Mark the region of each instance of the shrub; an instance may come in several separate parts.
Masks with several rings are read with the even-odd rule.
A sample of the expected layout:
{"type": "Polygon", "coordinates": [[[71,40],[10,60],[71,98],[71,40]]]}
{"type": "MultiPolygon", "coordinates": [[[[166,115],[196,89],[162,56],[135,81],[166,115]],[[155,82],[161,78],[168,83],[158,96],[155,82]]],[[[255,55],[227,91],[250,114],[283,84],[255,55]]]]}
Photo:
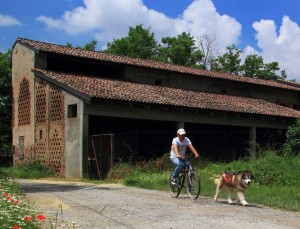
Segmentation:
{"type": "Polygon", "coordinates": [[[300,155],[296,156],[286,154],[284,155],[278,155],[275,151],[266,151],[258,157],[250,159],[251,169],[254,173],[255,179],[256,182],[263,185],[274,186],[285,186],[300,187],[300,169],[299,171],[300,165],[300,155]]]}
{"type": "Polygon", "coordinates": [[[290,126],[286,134],[286,138],[287,138],[286,142],[283,146],[283,151],[285,154],[296,155],[300,155],[300,119],[297,119],[295,124],[290,126]]]}

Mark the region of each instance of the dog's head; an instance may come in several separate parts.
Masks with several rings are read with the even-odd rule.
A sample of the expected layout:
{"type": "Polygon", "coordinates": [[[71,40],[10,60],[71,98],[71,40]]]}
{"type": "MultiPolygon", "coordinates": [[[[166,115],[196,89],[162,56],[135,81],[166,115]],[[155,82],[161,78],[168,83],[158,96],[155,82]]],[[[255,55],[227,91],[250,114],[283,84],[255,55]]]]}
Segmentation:
{"type": "Polygon", "coordinates": [[[253,176],[252,172],[248,171],[241,171],[242,175],[242,180],[248,187],[252,182],[254,177],[253,176]]]}

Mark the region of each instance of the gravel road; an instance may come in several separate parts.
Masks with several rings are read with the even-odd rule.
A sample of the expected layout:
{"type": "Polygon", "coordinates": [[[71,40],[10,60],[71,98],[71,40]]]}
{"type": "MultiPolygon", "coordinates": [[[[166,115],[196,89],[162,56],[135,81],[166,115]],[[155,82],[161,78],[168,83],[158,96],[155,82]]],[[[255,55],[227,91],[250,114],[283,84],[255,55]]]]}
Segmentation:
{"type": "Polygon", "coordinates": [[[75,222],[83,229],[116,228],[170,228],[174,229],[181,228],[199,228],[203,229],[210,228],[250,228],[273,229],[300,228],[300,212],[290,212],[278,210],[263,206],[253,204],[246,207],[239,205],[229,205],[224,201],[215,203],[212,198],[200,197],[196,200],[192,200],[185,194],[179,196],[177,199],[171,198],[168,192],[157,191],[128,187],[116,184],[93,184],[78,182],[71,182],[47,180],[17,180],[21,185],[28,200],[35,203],[36,206],[41,213],[45,214],[47,218],[56,218],[69,222],[75,222]]]}

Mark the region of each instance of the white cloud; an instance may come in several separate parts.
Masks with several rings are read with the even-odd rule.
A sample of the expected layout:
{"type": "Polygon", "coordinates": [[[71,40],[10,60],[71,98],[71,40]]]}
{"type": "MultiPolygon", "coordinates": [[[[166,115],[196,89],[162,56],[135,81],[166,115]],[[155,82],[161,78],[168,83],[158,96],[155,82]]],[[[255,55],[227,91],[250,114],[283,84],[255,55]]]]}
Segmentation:
{"type": "MultiPolygon", "coordinates": [[[[71,35],[92,34],[99,45],[105,45],[108,41],[126,36],[130,26],[134,27],[139,24],[143,24],[145,28],[151,27],[150,31],[154,33],[159,42],[161,37],[176,36],[183,32],[187,32],[195,37],[203,35],[216,35],[216,40],[217,48],[222,52],[226,50],[226,47],[232,44],[238,45],[241,32],[241,24],[231,17],[227,15],[220,15],[217,11],[212,0],[195,0],[176,18],[171,18],[160,12],[150,9],[144,5],[142,0],[83,0],[83,6],[67,11],[59,18],[53,18],[45,16],[38,17],[37,20],[44,23],[50,28],[60,29],[71,35]]],[[[248,45],[244,50],[242,59],[249,54],[257,54],[263,57],[265,62],[277,61],[280,65],[280,69],[286,69],[289,79],[295,79],[300,82],[300,27],[288,17],[284,16],[282,22],[282,24],[278,31],[273,20],[263,20],[253,23],[253,27],[256,32],[256,38],[259,51],[248,45]]],[[[2,20],[0,14],[0,25],[2,20]]]]}
{"type": "Polygon", "coordinates": [[[269,62],[276,61],[280,64],[280,68],[286,70],[289,79],[296,79],[299,83],[300,81],[300,29],[299,25],[292,21],[288,16],[284,16],[282,20],[282,24],[277,33],[275,23],[271,20],[262,20],[258,22],[253,23],[253,27],[256,31],[256,37],[258,46],[261,50],[260,55],[264,58],[265,62],[269,62]]]}
{"type": "Polygon", "coordinates": [[[195,0],[184,12],[181,21],[177,24],[178,32],[186,31],[187,30],[195,37],[206,34],[210,35],[215,34],[217,35],[217,42],[219,46],[223,51],[227,46],[238,43],[238,39],[241,33],[241,25],[233,18],[227,15],[220,15],[216,10],[215,6],[211,0],[195,0]]]}
{"type": "Polygon", "coordinates": [[[187,32],[194,36],[217,34],[217,42],[222,50],[227,46],[237,42],[241,32],[241,25],[234,19],[226,15],[221,15],[217,13],[216,9],[211,0],[194,0],[187,9],[183,12],[182,16],[174,19],[168,17],[164,14],[148,8],[144,5],[142,0],[87,0],[83,0],[84,7],[77,7],[71,11],[67,11],[58,19],[45,16],[38,17],[37,20],[44,23],[51,28],[61,29],[70,34],[94,33],[95,39],[102,43],[106,43],[114,38],[119,38],[127,35],[129,26],[134,27],[139,24],[143,24],[146,28],[151,27],[150,31],[154,33],[159,42],[161,37],[176,36],[182,32],[187,32]]]}
{"type": "Polygon", "coordinates": [[[17,20],[10,16],[5,15],[1,15],[0,13],[0,27],[9,26],[17,26],[22,24],[17,20]]]}

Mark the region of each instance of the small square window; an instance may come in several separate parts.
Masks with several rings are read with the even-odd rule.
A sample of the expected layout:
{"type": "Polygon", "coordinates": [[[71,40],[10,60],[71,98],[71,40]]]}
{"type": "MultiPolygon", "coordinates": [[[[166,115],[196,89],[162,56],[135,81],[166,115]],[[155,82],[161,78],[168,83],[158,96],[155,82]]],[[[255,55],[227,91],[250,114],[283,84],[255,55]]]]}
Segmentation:
{"type": "Polygon", "coordinates": [[[77,117],[77,104],[71,104],[73,105],[68,105],[68,118],[72,118],[77,117]]]}

